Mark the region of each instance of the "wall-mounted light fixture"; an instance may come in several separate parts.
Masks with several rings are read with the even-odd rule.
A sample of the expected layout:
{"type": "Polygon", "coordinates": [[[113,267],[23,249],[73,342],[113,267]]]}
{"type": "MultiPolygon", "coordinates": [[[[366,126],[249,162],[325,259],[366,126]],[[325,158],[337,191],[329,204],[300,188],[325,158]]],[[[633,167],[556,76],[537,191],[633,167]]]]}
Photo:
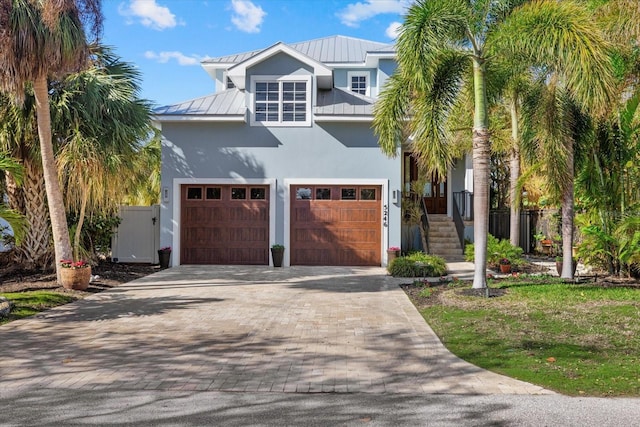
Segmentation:
{"type": "Polygon", "coordinates": [[[165,186],[162,190],[162,198],[163,202],[169,202],[169,188],[165,186]]]}
{"type": "Polygon", "coordinates": [[[393,203],[397,203],[396,204],[400,202],[400,198],[401,192],[400,190],[393,190],[392,193],[392,197],[393,203]]]}

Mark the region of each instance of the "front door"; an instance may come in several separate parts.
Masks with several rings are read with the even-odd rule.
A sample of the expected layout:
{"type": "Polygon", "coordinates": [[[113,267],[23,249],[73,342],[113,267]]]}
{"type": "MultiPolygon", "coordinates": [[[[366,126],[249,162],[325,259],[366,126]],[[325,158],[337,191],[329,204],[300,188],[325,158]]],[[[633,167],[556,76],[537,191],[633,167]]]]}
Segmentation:
{"type": "MultiPolygon", "coordinates": [[[[427,182],[422,190],[425,204],[429,214],[447,214],[447,184],[446,179],[440,182],[432,176],[430,181],[427,182]]],[[[418,190],[411,184],[419,179],[419,170],[418,165],[411,153],[405,153],[404,176],[406,191],[412,190],[417,192],[418,190]]]]}
{"type": "Polygon", "coordinates": [[[445,180],[439,182],[432,177],[431,181],[426,183],[423,192],[423,196],[428,213],[433,214],[447,214],[447,184],[445,180]]]}

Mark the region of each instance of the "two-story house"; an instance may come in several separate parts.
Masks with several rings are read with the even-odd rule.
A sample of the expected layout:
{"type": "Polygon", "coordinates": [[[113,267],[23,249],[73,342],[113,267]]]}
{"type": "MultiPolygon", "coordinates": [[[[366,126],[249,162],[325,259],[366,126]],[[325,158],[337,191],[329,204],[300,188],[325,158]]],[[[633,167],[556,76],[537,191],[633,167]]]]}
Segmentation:
{"type": "MultiPolygon", "coordinates": [[[[292,44],[278,43],[265,49],[206,60],[201,64],[215,82],[215,93],[155,110],[162,133],[162,172],[161,245],[173,247],[172,264],[271,264],[269,246],[280,243],[286,247],[284,265],[334,265],[377,266],[386,265],[387,247],[410,245],[406,227],[403,235],[402,193],[415,174],[415,165],[406,153],[396,158],[389,158],[381,152],[372,128],[373,106],[385,82],[395,69],[395,51],[393,45],[340,36],[335,36],[292,44]]],[[[424,191],[436,214],[451,217],[452,190],[466,190],[469,174],[463,158],[450,173],[448,183],[430,183],[424,191]]]]}

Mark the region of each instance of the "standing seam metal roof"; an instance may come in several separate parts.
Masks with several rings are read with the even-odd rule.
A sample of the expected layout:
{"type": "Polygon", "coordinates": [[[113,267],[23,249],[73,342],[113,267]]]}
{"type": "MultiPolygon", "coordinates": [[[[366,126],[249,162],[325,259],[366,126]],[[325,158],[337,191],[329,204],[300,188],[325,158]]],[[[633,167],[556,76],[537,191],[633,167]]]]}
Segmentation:
{"type": "MultiPolygon", "coordinates": [[[[367,52],[395,52],[394,46],[389,44],[342,36],[332,36],[298,43],[285,44],[319,62],[326,63],[359,63],[364,62],[367,52]]],[[[214,58],[208,59],[202,62],[204,64],[227,63],[240,63],[252,57],[263,50],[256,50],[248,52],[214,58]]]]}

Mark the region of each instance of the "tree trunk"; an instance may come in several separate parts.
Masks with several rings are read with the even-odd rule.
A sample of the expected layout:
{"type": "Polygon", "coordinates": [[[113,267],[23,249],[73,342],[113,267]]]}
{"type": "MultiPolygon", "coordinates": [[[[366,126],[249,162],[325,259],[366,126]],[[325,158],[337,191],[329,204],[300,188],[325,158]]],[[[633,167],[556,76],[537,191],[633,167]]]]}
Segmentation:
{"type": "Polygon", "coordinates": [[[572,252],[573,242],[574,199],[574,155],[573,140],[567,144],[567,167],[569,179],[565,185],[562,194],[562,248],[563,262],[561,278],[569,279],[573,279],[573,269],[572,262],[573,256],[572,252]]]}
{"type": "Polygon", "coordinates": [[[44,179],[54,242],[56,273],[60,283],[60,267],[59,260],[64,259],[71,259],[72,255],[68,228],[66,218],[66,213],[61,192],[52,144],[50,111],[49,107],[47,77],[43,75],[33,80],[33,87],[36,104],[37,119],[44,179]]]}
{"type": "Polygon", "coordinates": [[[88,199],[88,192],[85,188],[82,193],[82,197],[81,206],[79,214],[78,223],[76,227],[74,238],[73,249],[74,256],[77,261],[81,258],[79,253],[81,240],[81,232],[84,222],[86,211],[86,207],[88,199]]]}
{"type": "Polygon", "coordinates": [[[513,95],[510,106],[512,135],[512,147],[510,155],[510,243],[516,247],[520,245],[520,198],[518,192],[518,181],[520,177],[520,166],[519,135],[518,112],[517,104],[518,102],[517,96],[513,95]]]}
{"type": "Polygon", "coordinates": [[[26,212],[23,190],[16,182],[11,173],[5,174],[6,182],[6,193],[7,195],[9,208],[10,208],[24,215],[26,212]]]}
{"type": "Polygon", "coordinates": [[[17,248],[17,261],[29,268],[49,269],[54,258],[51,243],[51,233],[48,212],[46,202],[46,193],[43,173],[39,164],[35,161],[25,159],[25,179],[23,189],[23,199],[25,207],[25,215],[27,223],[27,231],[22,242],[17,248]]]}
{"type": "Polygon", "coordinates": [[[474,57],[474,101],[475,105],[473,135],[473,158],[474,214],[474,273],[473,288],[486,288],[487,244],[489,208],[489,188],[490,170],[489,166],[490,156],[490,146],[489,137],[484,62],[478,57],[474,57]]]}

